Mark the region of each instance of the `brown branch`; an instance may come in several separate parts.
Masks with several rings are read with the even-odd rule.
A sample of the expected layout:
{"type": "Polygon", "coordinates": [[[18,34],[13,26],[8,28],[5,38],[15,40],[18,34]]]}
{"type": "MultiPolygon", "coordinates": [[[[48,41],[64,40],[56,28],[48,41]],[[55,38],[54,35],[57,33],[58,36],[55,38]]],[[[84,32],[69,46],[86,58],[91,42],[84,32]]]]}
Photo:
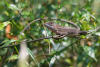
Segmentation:
{"type": "MultiPolygon", "coordinates": [[[[78,29],[80,28],[77,26],[77,25],[70,21],[62,19],[54,18],[50,18],[46,17],[44,18],[40,18],[36,19],[29,23],[27,25],[21,32],[20,34],[24,33],[25,30],[32,24],[37,21],[46,20],[56,20],[64,22],[66,22],[73,25],[74,26],[78,29]]],[[[50,37],[45,37],[34,40],[26,41],[27,42],[32,42],[39,41],[45,39],[53,38],[57,38],[57,36],[52,37],[54,36],[52,36],[48,36],[50,37]]],[[[3,48],[11,47],[19,45],[20,44],[14,44],[16,45],[12,45],[4,46],[0,47],[0,49],[3,48]]],[[[58,38],[59,38],[59,37],[58,36],[58,38]]]]}
{"type": "Polygon", "coordinates": [[[96,31],[100,30],[100,27],[98,27],[94,30],[96,31]]]}
{"type": "MultiPolygon", "coordinates": [[[[57,38],[57,36],[50,36],[48,37],[43,37],[38,39],[26,41],[27,43],[30,42],[34,42],[39,41],[44,39],[57,38]]],[[[5,48],[17,46],[20,44],[14,44],[14,45],[2,46],[1,45],[0,49],[5,48]]],[[[100,27],[98,27],[93,31],[98,31],[100,28],[100,27]]],[[[59,39],[59,36],[58,37],[59,39]]]]}
{"type": "Polygon", "coordinates": [[[100,27],[98,27],[92,30],[88,31],[88,34],[93,34],[93,32],[96,32],[100,30],[100,27]]]}
{"type": "MultiPolygon", "coordinates": [[[[50,37],[45,37],[33,40],[29,40],[30,41],[25,40],[27,41],[24,41],[28,43],[29,42],[34,42],[39,41],[45,39],[55,38],[53,37],[55,36],[48,36],[50,37]]],[[[5,48],[17,46],[20,44],[14,44],[14,45],[2,46],[1,45],[0,49],[5,48]]]]}
{"type": "Polygon", "coordinates": [[[33,40],[27,41],[25,42],[34,42],[39,41],[45,39],[55,38],[52,36],[48,36],[50,37],[45,37],[33,40]]]}
{"type": "MultiPolygon", "coordinates": [[[[37,21],[46,20],[55,20],[63,22],[67,22],[67,23],[71,24],[78,29],[80,29],[75,23],[64,19],[52,18],[44,17],[46,18],[41,18],[31,21],[33,22],[28,23],[26,27],[24,28],[20,34],[24,33],[25,30],[32,24],[37,21]]],[[[55,38],[55,36],[48,36],[50,37],[45,37],[33,40],[27,41],[25,42],[34,42],[39,41],[45,39],[55,38]]],[[[11,47],[19,45],[20,44],[14,44],[16,45],[12,45],[4,46],[0,47],[0,49],[5,48],[11,47]]],[[[97,31],[100,29],[100,27],[98,27],[94,30],[97,31]]],[[[56,35],[56,37],[57,37],[57,36],[56,35]]],[[[59,38],[59,37],[58,36],[58,38],[59,38]]]]}
{"type": "Polygon", "coordinates": [[[78,29],[80,30],[80,28],[73,22],[63,19],[55,18],[50,18],[46,17],[44,18],[39,18],[34,20],[27,24],[27,25],[22,31],[20,34],[24,33],[25,30],[32,24],[37,21],[46,20],[57,20],[62,22],[66,22],[72,25],[78,29]]]}
{"type": "Polygon", "coordinates": [[[48,19],[61,21],[62,22],[66,22],[72,25],[78,29],[80,30],[80,28],[73,22],[68,20],[56,18],[48,18],[48,19]]]}
{"type": "Polygon", "coordinates": [[[36,19],[27,24],[27,25],[22,31],[20,34],[24,33],[25,30],[32,24],[37,21],[45,20],[45,18],[41,19],[42,18],[37,18],[39,19],[36,19]]]}

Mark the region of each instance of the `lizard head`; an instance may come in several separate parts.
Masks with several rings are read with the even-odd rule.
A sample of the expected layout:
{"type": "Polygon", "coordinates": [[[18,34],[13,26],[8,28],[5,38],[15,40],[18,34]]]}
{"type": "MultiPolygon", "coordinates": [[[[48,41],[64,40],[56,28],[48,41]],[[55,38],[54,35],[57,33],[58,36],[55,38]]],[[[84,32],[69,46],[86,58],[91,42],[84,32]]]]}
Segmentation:
{"type": "Polygon", "coordinates": [[[53,29],[55,24],[52,22],[48,22],[43,25],[50,29],[53,29]]]}
{"type": "Polygon", "coordinates": [[[47,22],[43,25],[47,26],[50,25],[48,26],[53,26],[55,24],[52,22],[47,22]]]}
{"type": "Polygon", "coordinates": [[[79,34],[81,35],[85,35],[89,33],[86,31],[80,31],[79,34]]]}

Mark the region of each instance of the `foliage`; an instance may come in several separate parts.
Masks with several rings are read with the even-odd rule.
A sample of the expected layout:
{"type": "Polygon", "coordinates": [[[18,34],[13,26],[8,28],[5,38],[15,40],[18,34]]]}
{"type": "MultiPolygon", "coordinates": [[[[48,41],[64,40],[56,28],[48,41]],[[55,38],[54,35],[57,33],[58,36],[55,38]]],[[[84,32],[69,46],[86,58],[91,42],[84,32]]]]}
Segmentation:
{"type": "Polygon", "coordinates": [[[100,24],[100,16],[99,12],[100,12],[99,6],[100,2],[99,0],[1,0],[0,3],[0,47],[5,46],[12,45],[14,45],[16,40],[10,39],[7,38],[5,34],[5,26],[6,28],[7,24],[11,24],[12,28],[11,31],[11,35],[15,35],[19,37],[19,41],[18,39],[16,43],[19,44],[19,45],[13,47],[1,48],[3,49],[0,48],[0,66],[5,67],[16,67],[17,64],[20,47],[20,41],[21,42],[25,39],[30,40],[34,40],[43,37],[54,35],[54,34],[47,29],[43,24],[46,22],[50,21],[54,21],[54,22],[64,26],[68,26],[67,23],[64,23],[59,21],[51,20],[47,20],[37,21],[32,24],[27,28],[23,34],[23,35],[19,33],[29,24],[29,23],[38,18],[42,18],[47,17],[57,18],[64,19],[72,21],[79,26],[81,30],[83,30],[91,32],[90,34],[80,36],[80,38],[75,38],[65,37],[61,39],[58,40],[50,38],[51,39],[45,39],[40,41],[32,42],[28,42],[27,45],[27,49],[29,56],[29,67],[99,67],[100,65],[100,41],[99,42],[100,36],[100,31],[94,31],[100,24]]]}

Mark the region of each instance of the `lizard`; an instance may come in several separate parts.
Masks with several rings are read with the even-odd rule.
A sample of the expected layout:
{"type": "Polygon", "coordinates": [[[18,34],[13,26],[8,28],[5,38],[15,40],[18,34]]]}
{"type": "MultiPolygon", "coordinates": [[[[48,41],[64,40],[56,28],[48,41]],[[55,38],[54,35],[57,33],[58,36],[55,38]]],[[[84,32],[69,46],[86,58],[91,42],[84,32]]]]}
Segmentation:
{"type": "Polygon", "coordinates": [[[53,22],[48,22],[44,23],[45,28],[46,27],[57,35],[57,36],[53,38],[62,38],[66,36],[75,37],[73,36],[85,35],[89,32],[85,31],[80,31],[80,29],[70,27],[62,26],[53,22]]]}

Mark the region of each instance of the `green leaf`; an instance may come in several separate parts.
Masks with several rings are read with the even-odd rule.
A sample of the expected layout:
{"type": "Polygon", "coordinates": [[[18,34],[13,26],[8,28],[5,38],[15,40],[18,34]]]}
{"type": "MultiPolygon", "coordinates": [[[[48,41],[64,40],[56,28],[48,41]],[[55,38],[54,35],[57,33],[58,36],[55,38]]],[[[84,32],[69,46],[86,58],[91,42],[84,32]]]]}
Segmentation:
{"type": "Polygon", "coordinates": [[[11,4],[7,7],[10,9],[15,10],[19,10],[16,5],[12,4],[11,4]]]}
{"type": "Polygon", "coordinates": [[[36,63],[38,67],[40,67],[39,64],[35,58],[32,52],[28,47],[27,50],[28,53],[31,57],[35,63],[35,65],[36,63]]]}
{"type": "Polygon", "coordinates": [[[7,26],[10,22],[8,21],[6,22],[4,22],[0,24],[0,31],[2,31],[6,25],[7,26]]]}
{"type": "Polygon", "coordinates": [[[91,47],[86,46],[85,45],[84,50],[88,55],[89,56],[95,60],[96,62],[97,60],[95,56],[95,52],[93,48],[91,47]]]}
{"type": "Polygon", "coordinates": [[[50,61],[49,66],[52,67],[52,66],[55,62],[56,60],[56,56],[55,56],[53,57],[52,57],[50,61]]]}
{"type": "Polygon", "coordinates": [[[6,54],[8,50],[7,48],[2,48],[4,49],[0,49],[0,56],[2,56],[6,55],[6,54]]]}
{"type": "Polygon", "coordinates": [[[84,14],[83,17],[88,21],[90,21],[90,13],[88,12],[84,14]]]}
{"type": "Polygon", "coordinates": [[[7,46],[16,41],[17,40],[12,40],[14,39],[10,40],[7,39],[1,43],[3,43],[5,44],[1,47],[7,46]]]}
{"type": "Polygon", "coordinates": [[[95,35],[100,36],[100,32],[96,32],[95,35]]]}
{"type": "Polygon", "coordinates": [[[8,57],[7,61],[11,61],[16,60],[18,59],[18,55],[14,54],[16,55],[13,55],[9,57],[8,57]]]}
{"type": "Polygon", "coordinates": [[[31,13],[27,11],[23,11],[21,14],[25,16],[29,16],[30,14],[31,13]]]}

